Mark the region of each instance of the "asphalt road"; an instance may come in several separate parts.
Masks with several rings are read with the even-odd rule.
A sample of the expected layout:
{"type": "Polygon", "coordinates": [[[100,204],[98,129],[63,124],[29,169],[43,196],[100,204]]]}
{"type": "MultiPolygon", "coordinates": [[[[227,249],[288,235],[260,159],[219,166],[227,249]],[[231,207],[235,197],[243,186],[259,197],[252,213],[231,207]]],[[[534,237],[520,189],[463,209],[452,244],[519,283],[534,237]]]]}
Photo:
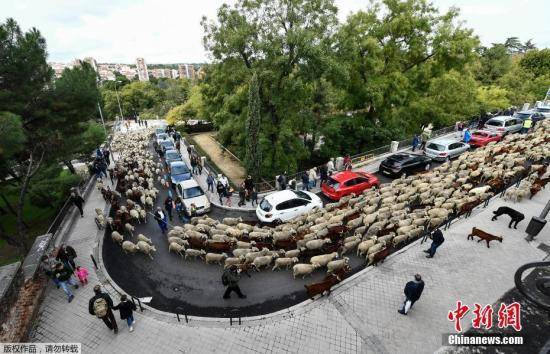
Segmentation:
{"type": "MultiPolygon", "coordinates": [[[[141,233],[152,239],[157,250],[153,260],[141,253],[125,255],[120,247],[111,240],[110,233],[106,232],[102,250],[105,267],[113,280],[126,292],[136,297],[152,297],[151,306],[160,310],[198,316],[232,317],[261,315],[283,309],[306,300],[307,296],[303,285],[321,281],[325,275],[325,270],[318,270],[304,280],[300,279],[293,280],[292,271],[276,271],[266,270],[259,272],[251,272],[251,278],[244,276],[240,282],[240,286],[247,299],[238,299],[234,293],[231,299],[225,300],[221,297],[225,289],[221,282],[222,267],[218,265],[207,265],[201,260],[185,260],[174,253],[169,253],[167,240],[152,217],[150,216],[147,223],[136,225],[135,235],[132,241],[136,242],[137,234],[141,233]]],[[[241,217],[250,224],[256,222],[255,216],[238,211],[229,211],[214,207],[208,216],[219,220],[225,217],[241,217]]],[[[363,269],[365,265],[365,260],[349,253],[352,274],[363,269]]],[[[161,192],[154,206],[161,206],[169,191],[156,185],[161,192]]],[[[382,183],[391,182],[391,178],[375,173],[382,183]]],[[[180,221],[175,218],[169,225],[181,225],[180,221]]],[[[307,258],[300,261],[308,263],[307,258]]]]}

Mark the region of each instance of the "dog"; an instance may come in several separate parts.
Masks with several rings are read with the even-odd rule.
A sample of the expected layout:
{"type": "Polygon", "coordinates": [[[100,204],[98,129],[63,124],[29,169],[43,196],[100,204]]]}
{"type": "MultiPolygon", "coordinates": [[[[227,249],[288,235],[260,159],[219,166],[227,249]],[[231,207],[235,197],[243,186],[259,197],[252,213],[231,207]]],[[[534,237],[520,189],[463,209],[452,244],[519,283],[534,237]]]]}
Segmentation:
{"type": "Polygon", "coordinates": [[[511,220],[508,226],[510,228],[512,228],[512,224],[515,223],[514,228],[517,229],[517,224],[525,218],[524,214],[521,213],[509,207],[504,206],[500,207],[495,211],[492,211],[494,215],[491,220],[493,221],[497,220],[498,217],[504,214],[505,214],[511,217],[511,220]]]}
{"type": "Polygon", "coordinates": [[[478,242],[485,240],[487,245],[487,248],[490,248],[489,242],[494,240],[498,241],[502,243],[503,239],[502,237],[492,235],[475,227],[472,230],[471,234],[468,235],[467,239],[472,241],[474,236],[480,237],[479,238],[478,242]]]}

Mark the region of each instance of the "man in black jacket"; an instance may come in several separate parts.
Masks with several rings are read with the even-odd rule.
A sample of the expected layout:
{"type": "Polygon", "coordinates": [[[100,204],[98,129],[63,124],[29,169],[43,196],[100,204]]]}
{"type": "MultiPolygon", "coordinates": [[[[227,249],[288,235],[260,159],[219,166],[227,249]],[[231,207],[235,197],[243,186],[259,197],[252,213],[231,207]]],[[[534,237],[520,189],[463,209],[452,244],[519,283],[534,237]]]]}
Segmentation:
{"type": "Polygon", "coordinates": [[[240,275],[237,266],[233,265],[224,271],[222,275],[222,281],[223,285],[228,286],[223,296],[224,299],[229,299],[232,291],[236,292],[239,298],[246,298],[246,295],[242,294],[242,293],[238,285],[240,279],[240,275]]]}
{"type": "Polygon", "coordinates": [[[406,285],[404,291],[406,298],[401,309],[397,310],[400,314],[407,315],[407,313],[416,301],[419,300],[424,288],[424,283],[419,274],[416,274],[414,281],[409,281],[406,285]]]}
{"type": "Polygon", "coordinates": [[[71,192],[70,199],[73,204],[77,207],[80,213],[81,217],[83,217],[83,207],[84,199],[79,195],[75,192],[71,192]]]}
{"type": "Polygon", "coordinates": [[[72,277],[74,271],[67,266],[59,262],[56,267],[54,272],[54,276],[56,279],[59,285],[63,290],[66,294],[68,298],[68,302],[70,302],[75,298],[71,291],[69,287],[72,284],[76,290],[78,286],[72,277]]]}
{"type": "Polygon", "coordinates": [[[444,241],[445,240],[442,233],[440,229],[436,229],[431,235],[432,240],[432,244],[428,250],[423,251],[429,254],[425,257],[428,258],[432,258],[435,254],[437,249],[444,241]]]}
{"type": "Polygon", "coordinates": [[[95,317],[101,318],[108,328],[114,331],[115,334],[118,333],[118,328],[116,320],[112,311],[113,307],[113,302],[109,295],[101,291],[100,285],[95,285],[94,290],[95,295],[90,299],[89,304],[89,314],[97,316],[95,317]]]}

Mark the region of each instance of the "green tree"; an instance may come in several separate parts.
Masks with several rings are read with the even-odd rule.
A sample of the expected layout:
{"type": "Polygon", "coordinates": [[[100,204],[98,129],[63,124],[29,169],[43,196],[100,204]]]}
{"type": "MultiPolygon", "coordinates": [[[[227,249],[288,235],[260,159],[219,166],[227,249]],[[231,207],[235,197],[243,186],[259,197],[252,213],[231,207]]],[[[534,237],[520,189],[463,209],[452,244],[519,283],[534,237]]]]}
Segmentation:
{"type": "Polygon", "coordinates": [[[510,37],[508,38],[507,38],[504,44],[504,46],[510,54],[515,53],[520,53],[524,52],[524,46],[521,42],[518,37],[510,37]]]}
{"type": "Polygon", "coordinates": [[[255,72],[251,78],[249,88],[248,109],[248,113],[246,125],[246,147],[245,164],[248,174],[252,176],[253,180],[257,182],[260,178],[261,174],[260,167],[261,169],[261,157],[259,148],[260,128],[261,124],[259,86],[258,76],[255,72]]]}
{"type": "Polygon", "coordinates": [[[239,155],[244,157],[246,110],[248,103],[248,86],[253,70],[258,71],[260,86],[262,128],[259,148],[263,157],[261,169],[266,176],[285,170],[297,170],[297,161],[308,155],[298,131],[301,119],[302,103],[310,92],[307,84],[320,78],[331,67],[326,65],[332,29],[337,25],[336,8],[331,0],[258,0],[254,1],[240,0],[234,6],[224,5],[218,10],[216,23],[203,18],[205,48],[211,53],[215,61],[206,69],[204,97],[208,110],[219,129],[219,136],[223,142],[236,148],[239,155]]]}
{"type": "Polygon", "coordinates": [[[486,87],[478,87],[477,98],[480,104],[482,110],[486,112],[495,111],[503,109],[510,107],[510,102],[507,97],[507,92],[505,89],[495,86],[490,86],[486,87]]]}
{"type": "Polygon", "coordinates": [[[524,43],[523,48],[523,52],[526,52],[532,50],[537,49],[535,44],[533,43],[532,39],[530,39],[524,43]]]}
{"type": "Polygon", "coordinates": [[[532,50],[528,52],[524,55],[520,61],[520,66],[532,73],[536,76],[542,76],[550,73],[550,49],[546,49],[538,50],[532,50]]]}
{"type": "Polygon", "coordinates": [[[512,60],[507,48],[504,44],[493,44],[491,48],[480,47],[480,62],[477,74],[477,79],[485,84],[493,84],[510,70],[512,66],[512,60]]]}

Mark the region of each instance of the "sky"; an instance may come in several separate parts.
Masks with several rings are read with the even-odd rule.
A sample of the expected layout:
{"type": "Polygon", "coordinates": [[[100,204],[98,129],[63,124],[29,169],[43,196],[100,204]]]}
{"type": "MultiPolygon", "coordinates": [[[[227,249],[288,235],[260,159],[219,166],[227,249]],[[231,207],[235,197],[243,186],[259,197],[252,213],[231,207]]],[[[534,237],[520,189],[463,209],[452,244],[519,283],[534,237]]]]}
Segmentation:
{"type": "MultiPolygon", "coordinates": [[[[202,17],[215,18],[217,8],[224,2],[232,3],[236,0],[33,0],[0,0],[1,18],[2,23],[8,16],[14,18],[23,29],[38,28],[47,41],[49,56],[48,60],[52,62],[68,62],[76,58],[93,57],[99,62],[134,63],[137,57],[144,57],[147,63],[197,63],[210,61],[202,43],[203,32],[200,23],[202,17]]],[[[472,28],[484,45],[504,41],[507,37],[517,36],[522,42],[532,39],[539,48],[550,47],[550,21],[547,16],[550,12],[550,0],[431,0],[443,12],[453,5],[461,9],[460,17],[466,27],[472,28]]],[[[335,0],[342,21],[352,12],[365,7],[369,0],[335,0]]]]}

